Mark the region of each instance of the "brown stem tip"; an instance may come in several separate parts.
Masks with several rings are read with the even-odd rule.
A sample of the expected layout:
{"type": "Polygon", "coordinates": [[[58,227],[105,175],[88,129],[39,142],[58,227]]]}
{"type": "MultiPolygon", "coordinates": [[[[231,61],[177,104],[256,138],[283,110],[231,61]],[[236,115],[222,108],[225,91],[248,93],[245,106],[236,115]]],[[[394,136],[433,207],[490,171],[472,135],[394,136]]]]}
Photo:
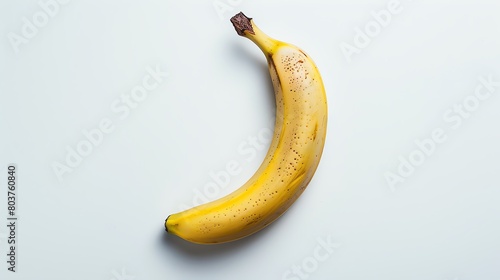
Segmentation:
{"type": "Polygon", "coordinates": [[[238,35],[243,36],[244,36],[244,31],[247,30],[252,34],[255,34],[251,25],[251,22],[249,22],[253,19],[246,16],[241,12],[231,18],[230,20],[234,27],[238,35]]]}

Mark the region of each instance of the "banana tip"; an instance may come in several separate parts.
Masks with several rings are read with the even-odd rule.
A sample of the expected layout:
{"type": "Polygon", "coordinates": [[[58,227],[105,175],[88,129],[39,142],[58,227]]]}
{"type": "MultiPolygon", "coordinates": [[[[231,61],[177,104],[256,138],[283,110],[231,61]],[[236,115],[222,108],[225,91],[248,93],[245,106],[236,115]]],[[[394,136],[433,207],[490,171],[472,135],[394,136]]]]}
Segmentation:
{"type": "Polygon", "coordinates": [[[244,31],[247,31],[252,34],[256,34],[255,33],[252,26],[250,20],[251,22],[252,18],[250,18],[245,15],[241,12],[239,12],[239,13],[232,17],[230,20],[234,27],[238,35],[243,36],[245,35],[244,31]]]}
{"type": "Polygon", "coordinates": [[[165,220],[165,229],[168,234],[168,232],[167,221],[170,216],[170,214],[165,220]]]}

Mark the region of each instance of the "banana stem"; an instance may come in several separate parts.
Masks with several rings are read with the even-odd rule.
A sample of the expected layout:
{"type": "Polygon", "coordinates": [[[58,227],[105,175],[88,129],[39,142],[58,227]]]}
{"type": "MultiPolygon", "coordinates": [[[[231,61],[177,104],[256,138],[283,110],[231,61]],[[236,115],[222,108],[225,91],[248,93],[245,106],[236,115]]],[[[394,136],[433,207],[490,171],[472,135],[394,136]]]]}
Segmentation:
{"type": "Polygon", "coordinates": [[[252,41],[263,51],[266,56],[272,55],[276,47],[280,42],[268,36],[259,29],[255,24],[252,19],[247,17],[241,12],[231,18],[230,20],[234,27],[238,35],[248,38],[252,41]]]}

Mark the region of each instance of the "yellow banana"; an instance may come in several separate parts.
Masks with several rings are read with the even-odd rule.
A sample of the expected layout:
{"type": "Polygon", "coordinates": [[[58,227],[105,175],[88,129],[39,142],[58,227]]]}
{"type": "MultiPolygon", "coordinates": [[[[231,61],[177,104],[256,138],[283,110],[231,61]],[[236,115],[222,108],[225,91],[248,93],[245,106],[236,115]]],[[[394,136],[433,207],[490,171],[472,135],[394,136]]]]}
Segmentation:
{"type": "Polygon", "coordinates": [[[321,76],[314,62],[300,49],[290,44],[276,40],[266,35],[252,21],[241,12],[230,19],[238,34],[247,38],[254,42],[266,56],[275,93],[276,103],[276,118],[273,139],[264,161],[254,175],[242,186],[231,194],[216,200],[169,216],[165,222],[167,232],[178,236],[188,241],[203,244],[221,243],[236,240],[254,233],[268,225],[284,213],[302,193],[312,178],[320,161],[325,141],[327,124],[327,103],[325,91],[321,76]]]}

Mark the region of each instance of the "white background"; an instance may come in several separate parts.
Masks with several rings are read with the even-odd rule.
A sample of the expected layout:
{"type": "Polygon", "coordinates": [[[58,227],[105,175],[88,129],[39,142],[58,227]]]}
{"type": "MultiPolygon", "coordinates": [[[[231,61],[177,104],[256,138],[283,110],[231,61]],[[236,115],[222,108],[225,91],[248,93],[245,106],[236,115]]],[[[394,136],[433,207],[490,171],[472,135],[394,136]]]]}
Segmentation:
{"type": "Polygon", "coordinates": [[[371,12],[387,9],[388,0],[338,1],[153,1],[72,1],[63,5],[29,38],[16,47],[11,41],[13,33],[23,37],[24,16],[30,21],[43,10],[38,1],[5,1],[0,1],[0,279],[144,279],[324,279],[487,280],[500,278],[500,208],[499,149],[500,88],[476,105],[460,125],[444,118],[455,105],[472,100],[481,76],[500,82],[500,4],[496,1],[399,1],[399,12],[355,54],[345,55],[340,46],[355,45],[356,28],[363,30],[375,21],[371,12]],[[213,246],[192,245],[164,232],[164,219],[170,214],[190,206],[199,194],[213,199],[232,191],[252,175],[265,155],[268,143],[258,136],[272,127],[274,101],[264,56],[248,39],[237,36],[228,19],[242,9],[258,26],[271,36],[300,46],[313,57],[322,73],[328,96],[330,116],[325,150],[318,171],[304,194],[282,218],[261,232],[238,242],[213,246]],[[6,170],[9,163],[18,164],[18,273],[7,272],[6,170]],[[391,189],[384,176],[388,171],[397,175],[401,159],[419,153],[415,141],[431,137],[433,129],[441,129],[446,137],[414,171],[391,189]],[[58,179],[53,164],[65,164],[68,150],[87,140],[81,130],[94,130],[107,118],[114,128],[77,164],[58,179]],[[112,108],[131,92],[156,67],[170,74],[125,116],[112,108]],[[241,171],[224,187],[207,192],[205,186],[216,181],[209,174],[224,172],[227,163],[237,161],[241,171]],[[340,246],[319,261],[314,252],[328,238],[340,246]]]}

